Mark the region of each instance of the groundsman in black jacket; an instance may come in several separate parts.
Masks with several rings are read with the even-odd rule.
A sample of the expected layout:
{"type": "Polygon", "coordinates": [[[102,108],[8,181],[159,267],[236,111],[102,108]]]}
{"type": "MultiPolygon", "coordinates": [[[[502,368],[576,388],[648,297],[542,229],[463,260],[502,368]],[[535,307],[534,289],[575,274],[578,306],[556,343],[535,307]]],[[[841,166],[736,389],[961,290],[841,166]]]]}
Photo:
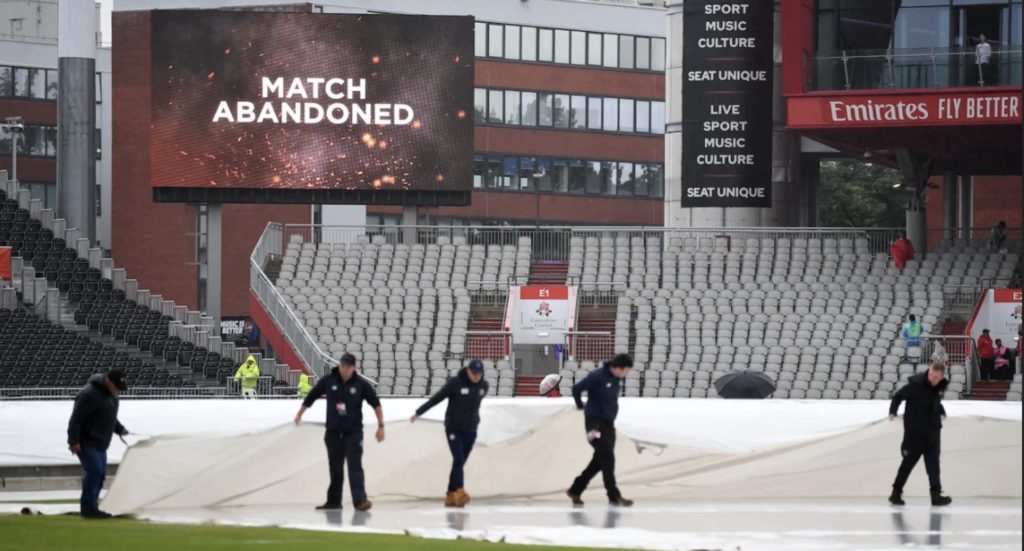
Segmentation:
{"type": "Polygon", "coordinates": [[[453,460],[445,502],[446,507],[463,507],[471,500],[464,488],[464,466],[475,442],[480,418],[479,411],[482,400],[488,394],[489,384],[484,378],[484,366],[481,360],[475,358],[455,376],[450,378],[445,385],[417,410],[409,421],[414,422],[430,409],[444,400],[448,400],[445,418],[445,430],[449,447],[453,460]]]}
{"type": "Polygon", "coordinates": [[[946,367],[941,363],[934,363],[927,371],[913,375],[908,379],[908,383],[894,394],[889,410],[889,420],[895,420],[901,402],[906,402],[904,417],[904,434],[901,446],[902,461],[892,488],[892,493],[888,500],[895,505],[903,505],[902,491],[912,470],[918,461],[923,455],[929,480],[932,505],[949,505],[952,499],[942,495],[939,464],[942,420],[947,414],[941,402],[942,396],[949,382],[945,377],[946,367]]]}
{"type": "Polygon", "coordinates": [[[109,514],[99,510],[97,501],[105,479],[107,460],[107,450],[114,433],[123,436],[129,433],[118,419],[118,394],[127,388],[126,376],[123,370],[116,368],[106,373],[94,374],[76,397],[73,410],[68,424],[67,441],[70,452],[77,456],[85,472],[80,503],[80,513],[85,518],[109,518],[109,514]]]}

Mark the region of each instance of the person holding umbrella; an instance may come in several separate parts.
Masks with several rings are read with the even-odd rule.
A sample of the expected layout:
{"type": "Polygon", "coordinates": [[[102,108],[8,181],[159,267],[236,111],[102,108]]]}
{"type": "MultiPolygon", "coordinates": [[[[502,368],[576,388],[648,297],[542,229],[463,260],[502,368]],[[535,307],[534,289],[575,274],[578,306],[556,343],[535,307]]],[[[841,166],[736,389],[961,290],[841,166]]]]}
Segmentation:
{"type": "Polygon", "coordinates": [[[928,371],[916,374],[910,377],[907,384],[898,390],[893,396],[889,410],[889,421],[895,421],[900,404],[905,401],[906,407],[904,414],[904,434],[901,446],[902,461],[893,484],[889,502],[894,505],[903,505],[902,492],[911,472],[923,455],[930,486],[931,503],[935,506],[949,505],[953,499],[942,495],[939,461],[940,457],[940,435],[942,427],[942,420],[947,415],[941,402],[942,394],[950,382],[945,377],[946,366],[940,363],[933,363],[928,371]]]}
{"type": "Polygon", "coordinates": [[[609,362],[605,362],[602,367],[590,373],[572,387],[572,394],[578,409],[585,410],[585,426],[587,439],[594,452],[592,459],[584,470],[574,481],[567,493],[574,506],[584,505],[581,497],[588,484],[598,472],[602,473],[605,487],[610,505],[626,507],[633,505],[633,501],[623,497],[616,483],[614,450],[616,437],[614,422],[618,412],[618,397],[620,393],[621,383],[628,375],[633,365],[633,359],[627,354],[618,354],[609,362]],[[587,392],[588,398],[585,407],[581,397],[583,392],[587,392]]]}
{"type": "Polygon", "coordinates": [[[445,385],[426,402],[417,409],[409,422],[413,422],[443,400],[448,400],[444,423],[448,444],[453,460],[445,501],[445,507],[464,507],[471,500],[464,488],[464,466],[473,448],[477,435],[477,430],[480,420],[479,412],[482,400],[488,394],[489,384],[484,378],[484,365],[480,359],[472,359],[467,367],[461,370],[453,377],[449,378],[445,385]]]}

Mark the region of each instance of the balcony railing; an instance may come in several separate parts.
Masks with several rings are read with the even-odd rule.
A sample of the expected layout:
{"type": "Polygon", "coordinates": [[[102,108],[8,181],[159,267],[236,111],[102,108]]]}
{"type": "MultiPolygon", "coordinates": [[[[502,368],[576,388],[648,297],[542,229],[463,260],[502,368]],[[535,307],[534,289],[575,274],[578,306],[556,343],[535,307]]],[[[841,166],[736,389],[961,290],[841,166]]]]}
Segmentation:
{"type": "Polygon", "coordinates": [[[979,58],[974,50],[947,49],[911,49],[880,51],[845,51],[833,54],[815,55],[805,65],[808,71],[809,90],[821,91],[836,90],[874,90],[908,88],[926,88],[988,86],[1020,86],[1022,81],[1021,70],[1021,48],[993,50],[986,63],[978,64],[979,58]]]}

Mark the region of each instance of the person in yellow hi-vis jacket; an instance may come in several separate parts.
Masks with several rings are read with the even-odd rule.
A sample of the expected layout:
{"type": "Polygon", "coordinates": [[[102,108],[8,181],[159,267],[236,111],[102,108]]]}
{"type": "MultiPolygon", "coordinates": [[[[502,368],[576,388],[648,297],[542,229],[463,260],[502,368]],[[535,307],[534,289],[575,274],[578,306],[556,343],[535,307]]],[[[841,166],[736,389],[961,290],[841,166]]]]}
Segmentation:
{"type": "Polygon", "coordinates": [[[245,361],[239,367],[234,376],[234,381],[240,381],[241,388],[241,392],[244,397],[255,397],[258,378],[261,374],[255,356],[250,354],[245,361]]]}
{"type": "Polygon", "coordinates": [[[300,374],[296,393],[297,397],[303,398],[307,396],[312,389],[312,385],[310,385],[309,380],[309,375],[304,373],[300,374]]]}

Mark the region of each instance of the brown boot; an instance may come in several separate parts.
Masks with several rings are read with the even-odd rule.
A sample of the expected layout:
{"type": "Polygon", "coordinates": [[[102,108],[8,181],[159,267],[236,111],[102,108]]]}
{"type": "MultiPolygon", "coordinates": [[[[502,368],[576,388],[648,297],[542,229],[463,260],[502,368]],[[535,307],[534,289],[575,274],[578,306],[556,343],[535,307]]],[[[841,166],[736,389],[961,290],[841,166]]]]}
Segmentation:
{"type": "Polygon", "coordinates": [[[609,504],[613,506],[622,507],[631,507],[635,501],[621,497],[618,498],[609,500],[609,504]]]}
{"type": "Polygon", "coordinates": [[[458,507],[463,507],[470,502],[470,496],[465,492],[463,488],[460,488],[454,491],[454,498],[456,503],[458,507]]]}
{"type": "Polygon", "coordinates": [[[457,501],[455,492],[448,492],[445,497],[444,503],[445,507],[459,507],[457,501]]]}
{"type": "Polygon", "coordinates": [[[354,508],[358,511],[363,512],[370,510],[372,507],[372,502],[368,500],[364,500],[354,504],[354,508]]]}
{"type": "Polygon", "coordinates": [[[581,495],[573,493],[571,489],[566,492],[566,494],[570,499],[574,507],[579,507],[585,505],[581,498],[581,495]]]}

